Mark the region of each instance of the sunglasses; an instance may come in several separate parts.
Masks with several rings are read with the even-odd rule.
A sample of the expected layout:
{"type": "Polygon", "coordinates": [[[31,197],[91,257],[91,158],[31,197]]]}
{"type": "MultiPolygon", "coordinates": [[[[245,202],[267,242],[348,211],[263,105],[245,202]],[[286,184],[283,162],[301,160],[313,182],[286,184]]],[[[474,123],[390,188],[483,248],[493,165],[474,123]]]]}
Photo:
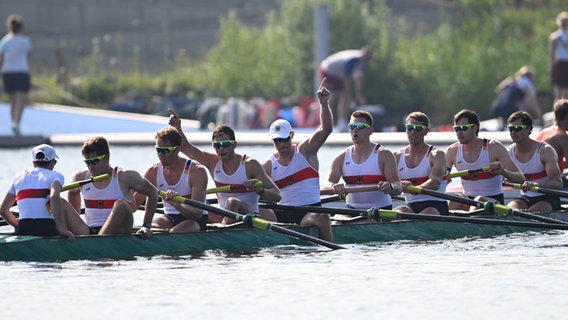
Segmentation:
{"type": "Polygon", "coordinates": [[[349,123],[348,126],[351,131],[355,129],[356,127],[358,130],[362,130],[367,128],[371,128],[371,126],[369,124],[360,122],[351,122],[353,123],[349,123]]]}
{"type": "Polygon", "coordinates": [[[291,137],[289,136],[286,138],[277,138],[273,139],[273,142],[277,144],[286,143],[289,141],[290,141],[291,137]]]}
{"type": "Polygon", "coordinates": [[[91,158],[85,159],[83,160],[87,166],[94,165],[98,164],[98,163],[106,157],[106,154],[105,154],[91,158]]]}
{"type": "Polygon", "coordinates": [[[529,125],[508,125],[507,127],[510,132],[519,132],[529,127],[527,126],[529,125]]]}
{"type": "Polygon", "coordinates": [[[406,131],[413,131],[420,132],[428,128],[424,125],[411,124],[407,124],[405,125],[406,131]]]}
{"type": "Polygon", "coordinates": [[[176,150],[177,148],[178,150],[179,146],[161,147],[155,146],[156,152],[159,154],[164,154],[164,155],[176,150]]]}
{"type": "Polygon", "coordinates": [[[454,125],[453,128],[455,132],[465,131],[473,127],[476,124],[472,124],[470,123],[468,124],[458,125],[454,125]]]}
{"type": "Polygon", "coordinates": [[[213,147],[216,149],[222,148],[220,147],[226,148],[236,143],[236,141],[234,140],[226,140],[222,141],[217,141],[212,143],[213,147]]]}

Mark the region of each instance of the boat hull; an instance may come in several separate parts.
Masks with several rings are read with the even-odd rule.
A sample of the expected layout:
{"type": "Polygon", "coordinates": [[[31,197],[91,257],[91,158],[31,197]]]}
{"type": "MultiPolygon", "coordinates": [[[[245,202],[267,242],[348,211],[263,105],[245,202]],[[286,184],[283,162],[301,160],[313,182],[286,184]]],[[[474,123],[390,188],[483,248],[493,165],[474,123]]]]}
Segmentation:
{"type": "MultiPolygon", "coordinates": [[[[196,233],[158,233],[149,239],[143,239],[136,235],[100,236],[79,236],[73,241],[58,237],[48,238],[28,236],[0,235],[0,261],[55,261],[76,260],[129,259],[139,256],[167,255],[175,256],[215,249],[226,250],[241,250],[282,245],[309,245],[305,241],[271,231],[239,228],[229,228],[196,233]]],[[[345,244],[372,242],[384,242],[401,240],[424,241],[462,238],[467,237],[487,237],[529,231],[544,231],[539,229],[532,228],[482,224],[403,220],[382,223],[337,225],[333,227],[334,243],[345,244]]],[[[292,229],[317,237],[317,228],[298,227],[292,229]]]]}

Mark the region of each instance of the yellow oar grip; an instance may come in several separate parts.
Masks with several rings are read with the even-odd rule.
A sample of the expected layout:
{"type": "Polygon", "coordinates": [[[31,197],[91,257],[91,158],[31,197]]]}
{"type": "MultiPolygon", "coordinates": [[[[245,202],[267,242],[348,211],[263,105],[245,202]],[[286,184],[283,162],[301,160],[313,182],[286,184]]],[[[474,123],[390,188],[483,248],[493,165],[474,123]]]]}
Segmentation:
{"type": "Polygon", "coordinates": [[[67,191],[71,189],[77,188],[88,183],[99,181],[101,181],[109,178],[109,174],[104,174],[102,175],[96,176],[89,179],[78,181],[65,185],[62,187],[62,191],[67,191]]]}
{"type": "MultiPolygon", "coordinates": [[[[206,194],[210,194],[224,192],[231,192],[232,189],[235,189],[235,187],[230,185],[226,185],[226,186],[219,187],[208,189],[206,190],[206,194]]],[[[252,185],[254,186],[252,187],[261,187],[263,186],[263,182],[262,181],[258,181],[252,185]]]]}

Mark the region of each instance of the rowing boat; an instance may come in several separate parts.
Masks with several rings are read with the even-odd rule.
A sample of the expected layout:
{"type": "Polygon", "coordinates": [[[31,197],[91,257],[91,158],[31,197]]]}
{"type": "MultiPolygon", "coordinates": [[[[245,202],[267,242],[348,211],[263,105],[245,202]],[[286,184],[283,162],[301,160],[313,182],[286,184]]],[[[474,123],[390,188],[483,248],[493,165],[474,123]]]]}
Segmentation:
{"type": "MultiPolygon", "coordinates": [[[[115,259],[130,259],[140,256],[152,256],[159,255],[176,256],[216,249],[225,250],[243,250],[282,245],[309,245],[309,243],[283,234],[269,231],[234,226],[212,229],[204,232],[190,233],[173,233],[159,232],[149,239],[143,239],[136,235],[77,236],[74,242],[58,237],[18,236],[7,234],[0,235],[0,261],[53,261],[115,259]]],[[[469,237],[486,237],[531,231],[558,233],[562,231],[504,225],[497,225],[432,221],[397,220],[389,222],[382,222],[366,224],[345,224],[333,226],[334,243],[349,244],[371,242],[385,242],[401,240],[428,241],[469,237]]],[[[308,235],[317,236],[317,229],[312,227],[290,227],[294,230],[308,235]]],[[[512,217],[499,217],[495,219],[521,219],[512,217]]]]}

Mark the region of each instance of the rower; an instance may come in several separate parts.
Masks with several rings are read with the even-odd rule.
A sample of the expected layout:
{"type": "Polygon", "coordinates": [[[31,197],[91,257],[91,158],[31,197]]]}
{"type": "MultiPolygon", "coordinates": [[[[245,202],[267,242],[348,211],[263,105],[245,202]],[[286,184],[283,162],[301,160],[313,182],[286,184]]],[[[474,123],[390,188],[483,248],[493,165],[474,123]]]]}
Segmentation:
{"type": "MultiPolygon", "coordinates": [[[[463,109],[454,116],[454,127],[458,141],[449,146],[446,152],[446,166],[450,172],[453,166],[459,171],[489,167],[488,171],[462,177],[463,194],[458,195],[484,202],[492,200],[504,204],[504,196],[502,187],[503,177],[514,183],[520,183],[524,182],[524,177],[518,166],[511,158],[504,145],[499,141],[479,138],[479,117],[473,110],[463,109]]],[[[477,209],[466,204],[450,201],[449,210],[461,210],[468,211],[477,209]]]]}
{"type": "MultiPolygon", "coordinates": [[[[568,156],[568,135],[566,131],[568,130],[568,99],[559,99],[554,103],[553,108],[555,119],[554,124],[541,130],[534,140],[547,142],[549,144],[555,149],[558,157],[558,163],[561,173],[565,170],[568,156]]],[[[568,180],[564,179],[563,183],[565,188],[568,188],[568,180]]]]}
{"type": "Polygon", "coordinates": [[[373,117],[368,111],[357,110],[352,113],[348,127],[353,145],[345,149],[332,160],[330,171],[325,188],[332,190],[341,197],[346,196],[346,187],[361,186],[376,186],[376,191],[369,191],[353,193],[347,197],[346,204],[352,208],[365,209],[373,207],[383,209],[392,209],[392,203],[391,196],[400,195],[402,187],[397,169],[396,159],[391,151],[378,144],[371,143],[370,137],[373,132],[373,117]],[[344,182],[339,184],[341,177],[344,182]]]}
{"type": "Polygon", "coordinates": [[[521,197],[510,202],[508,206],[515,209],[526,209],[533,212],[547,212],[561,210],[561,203],[558,195],[551,195],[530,191],[531,187],[539,187],[555,189],[562,189],[562,182],[560,169],[557,161],[558,157],[554,148],[545,142],[537,141],[530,138],[533,127],[533,119],[527,112],[521,111],[517,111],[508,118],[508,127],[513,144],[508,149],[511,157],[519,167],[524,174],[526,179],[521,186],[521,197]]]}
{"type": "MultiPolygon", "coordinates": [[[[205,203],[208,178],[206,168],[196,161],[179,156],[181,141],[181,136],[174,128],[168,127],[160,130],[156,133],[156,143],[155,147],[159,161],[148,168],[143,176],[161,191],[165,191],[167,195],[163,200],[165,214],[154,219],[152,226],[163,229],[167,229],[171,232],[192,232],[205,231],[208,219],[207,212],[192,206],[172,200],[178,195],[196,201],[205,203]]],[[[145,197],[135,194],[138,205],[146,201],[145,197]]]]}
{"type": "MultiPolygon", "coordinates": [[[[330,92],[325,88],[326,78],[324,78],[317,92],[320,108],[320,126],[311,137],[297,144],[292,143],[294,132],[289,122],[284,119],[279,119],[273,122],[270,127],[269,136],[273,141],[276,152],[263,162],[264,171],[275,181],[280,190],[282,198],[278,204],[295,206],[310,205],[320,206],[320,188],[318,151],[331,133],[333,128],[333,119],[329,104],[330,92]]],[[[278,222],[294,223],[304,226],[317,226],[319,230],[319,238],[332,242],[332,235],[330,215],[325,213],[303,212],[276,210],[278,222]]]]}
{"type": "Polygon", "coordinates": [[[418,186],[423,189],[427,189],[436,190],[443,193],[446,192],[447,179],[445,161],[445,153],[433,146],[426,144],[424,140],[429,130],[430,120],[428,116],[422,112],[413,112],[407,116],[405,127],[409,145],[394,153],[398,166],[398,170],[403,188],[406,204],[395,208],[396,211],[410,213],[415,213],[438,214],[448,215],[449,213],[447,201],[442,199],[427,195],[415,194],[406,192],[406,187],[410,185],[418,186]]]}

